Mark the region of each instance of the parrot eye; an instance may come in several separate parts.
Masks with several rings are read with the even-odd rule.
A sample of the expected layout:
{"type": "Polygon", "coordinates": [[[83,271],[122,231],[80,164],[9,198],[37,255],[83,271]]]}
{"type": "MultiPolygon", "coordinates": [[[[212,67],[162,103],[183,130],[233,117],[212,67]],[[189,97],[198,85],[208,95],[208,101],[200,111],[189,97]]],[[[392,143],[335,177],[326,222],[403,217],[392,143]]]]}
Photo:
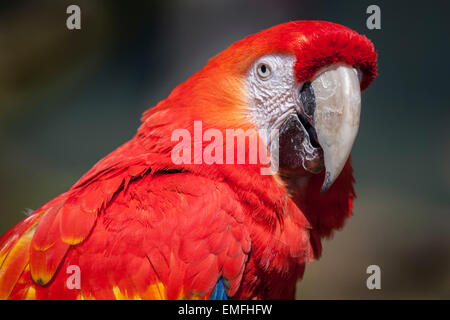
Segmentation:
{"type": "Polygon", "coordinates": [[[266,79],[271,75],[271,71],[270,67],[266,64],[264,63],[262,63],[258,65],[257,68],[258,75],[259,75],[261,79],[266,79]]]}

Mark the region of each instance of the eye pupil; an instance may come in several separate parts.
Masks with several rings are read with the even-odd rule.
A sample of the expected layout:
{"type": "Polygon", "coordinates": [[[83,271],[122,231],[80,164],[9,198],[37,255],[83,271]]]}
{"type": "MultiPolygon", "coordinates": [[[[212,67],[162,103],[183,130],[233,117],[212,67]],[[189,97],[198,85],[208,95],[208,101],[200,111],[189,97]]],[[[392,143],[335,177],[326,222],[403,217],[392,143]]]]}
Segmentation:
{"type": "Polygon", "coordinates": [[[262,62],[259,66],[258,64],[257,72],[260,77],[261,78],[266,79],[271,75],[271,71],[269,66],[263,63],[262,62]]]}

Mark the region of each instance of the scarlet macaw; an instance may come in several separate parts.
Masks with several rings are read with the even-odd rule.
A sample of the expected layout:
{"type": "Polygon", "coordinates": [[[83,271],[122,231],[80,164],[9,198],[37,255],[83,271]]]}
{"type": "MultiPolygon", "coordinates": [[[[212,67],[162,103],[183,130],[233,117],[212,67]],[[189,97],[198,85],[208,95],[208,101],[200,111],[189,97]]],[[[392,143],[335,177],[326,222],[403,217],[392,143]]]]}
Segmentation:
{"type": "MultiPolygon", "coordinates": [[[[210,60],[207,65],[173,90],[169,96],[143,114],[142,123],[135,137],[101,160],[67,191],[39,208],[0,238],[0,299],[291,299],[295,297],[296,282],[303,274],[306,263],[321,256],[321,240],[343,226],[345,219],[351,215],[354,196],[352,171],[349,156],[359,125],[360,94],[376,77],[376,55],[372,43],[365,37],[341,25],[319,21],[295,21],[275,26],[237,42],[210,60]],[[184,129],[193,134],[195,121],[201,121],[203,129],[216,129],[225,136],[226,129],[253,129],[268,148],[275,142],[258,134],[266,130],[279,129],[279,170],[271,175],[261,174],[262,162],[230,164],[197,162],[179,163],[173,160],[173,148],[180,142],[172,137],[174,130],[184,129]],[[68,288],[67,271],[71,265],[80,269],[81,284],[80,288],[68,288]]],[[[208,144],[202,144],[203,152],[208,144]]]]}

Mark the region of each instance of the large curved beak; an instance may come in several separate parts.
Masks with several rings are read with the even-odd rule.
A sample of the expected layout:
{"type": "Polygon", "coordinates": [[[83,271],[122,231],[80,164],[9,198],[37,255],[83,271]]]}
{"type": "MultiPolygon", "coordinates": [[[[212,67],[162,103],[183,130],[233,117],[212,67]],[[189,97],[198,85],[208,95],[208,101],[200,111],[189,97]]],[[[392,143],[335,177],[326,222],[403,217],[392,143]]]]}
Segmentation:
{"type": "Polygon", "coordinates": [[[324,161],[326,172],[324,181],[321,190],[322,193],[328,190],[339,175],[349,156],[358,131],[360,120],[361,101],[360,84],[357,70],[351,67],[342,65],[338,65],[326,70],[318,75],[311,83],[313,88],[316,102],[313,118],[314,125],[317,135],[318,141],[323,151],[324,161]]]}

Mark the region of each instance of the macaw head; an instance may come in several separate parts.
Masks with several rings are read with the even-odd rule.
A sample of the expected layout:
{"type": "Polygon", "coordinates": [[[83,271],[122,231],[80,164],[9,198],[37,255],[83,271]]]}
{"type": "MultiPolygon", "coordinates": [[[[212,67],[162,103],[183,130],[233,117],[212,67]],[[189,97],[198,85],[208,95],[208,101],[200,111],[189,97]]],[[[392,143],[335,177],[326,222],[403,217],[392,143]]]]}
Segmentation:
{"type": "Polygon", "coordinates": [[[376,75],[376,55],[373,45],[368,39],[345,27],[333,23],[314,21],[300,21],[283,24],[249,37],[233,45],[228,50],[233,51],[233,56],[238,56],[240,61],[233,61],[234,68],[240,68],[244,74],[245,92],[247,96],[247,114],[256,128],[261,131],[270,132],[274,129],[279,131],[279,162],[281,170],[291,175],[316,174],[325,169],[325,176],[321,189],[324,193],[336,180],[348,159],[357,134],[360,121],[361,93],[372,81],[376,75]]]}
{"type": "MultiPolygon", "coordinates": [[[[295,21],[276,26],[238,41],[209,61],[205,67],[175,89],[159,107],[181,108],[184,119],[201,119],[210,127],[256,129],[269,148],[274,144],[266,134],[275,130],[280,134],[277,138],[280,172],[288,176],[310,176],[325,171],[321,189],[323,193],[330,187],[339,175],[347,161],[358,131],[361,106],[361,91],[368,87],[376,75],[376,55],[372,43],[365,37],[341,25],[320,21],[295,21]]],[[[158,113],[156,108],[144,117],[148,120],[158,113]]],[[[190,123],[181,124],[179,119],[170,119],[187,128],[190,123]]]]}

